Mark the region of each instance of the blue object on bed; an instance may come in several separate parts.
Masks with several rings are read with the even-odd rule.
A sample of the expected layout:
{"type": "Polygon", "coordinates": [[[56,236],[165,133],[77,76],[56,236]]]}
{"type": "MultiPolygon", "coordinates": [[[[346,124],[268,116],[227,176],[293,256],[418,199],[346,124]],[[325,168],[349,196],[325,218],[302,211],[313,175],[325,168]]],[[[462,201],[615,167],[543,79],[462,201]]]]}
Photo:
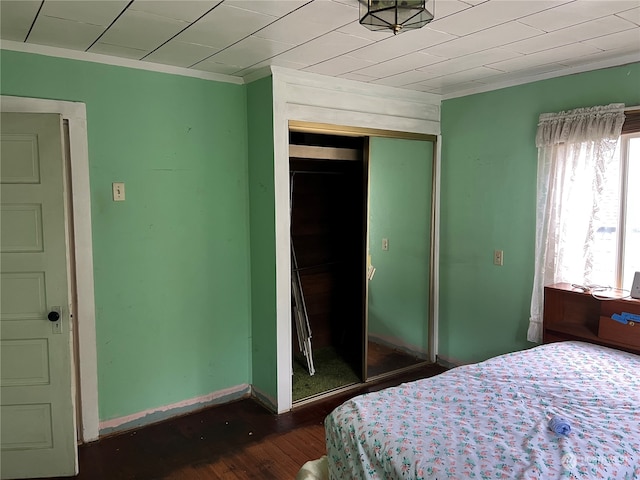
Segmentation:
{"type": "Polygon", "coordinates": [[[557,434],[562,435],[568,435],[571,431],[571,426],[569,422],[563,418],[558,416],[553,416],[549,422],[549,428],[557,434]]]}

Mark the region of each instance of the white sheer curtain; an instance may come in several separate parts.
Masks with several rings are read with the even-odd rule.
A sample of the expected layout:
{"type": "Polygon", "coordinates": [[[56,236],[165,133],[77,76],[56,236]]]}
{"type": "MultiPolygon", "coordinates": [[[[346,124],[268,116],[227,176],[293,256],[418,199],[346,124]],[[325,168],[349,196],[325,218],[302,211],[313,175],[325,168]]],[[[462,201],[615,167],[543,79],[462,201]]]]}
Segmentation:
{"type": "Polygon", "coordinates": [[[613,157],[624,119],[624,104],[612,104],[557,113],[548,113],[540,115],[536,140],[538,151],[536,229],[535,254],[535,273],[531,304],[531,315],[527,337],[529,341],[538,342],[542,341],[543,289],[545,285],[561,282],[584,284],[594,283],[594,237],[600,221],[599,217],[605,181],[613,165],[613,157]]]}

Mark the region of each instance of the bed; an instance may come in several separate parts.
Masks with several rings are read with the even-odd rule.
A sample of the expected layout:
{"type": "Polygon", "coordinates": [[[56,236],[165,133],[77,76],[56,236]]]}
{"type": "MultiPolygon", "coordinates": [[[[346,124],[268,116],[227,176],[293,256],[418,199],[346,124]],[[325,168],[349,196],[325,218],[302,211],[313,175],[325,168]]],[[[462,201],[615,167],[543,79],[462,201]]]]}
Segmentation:
{"type": "Polygon", "coordinates": [[[476,364],[458,367],[438,376],[355,397],[335,409],[325,420],[328,468],[330,480],[379,479],[586,479],[640,479],[640,356],[592,344],[571,341],[547,344],[523,351],[504,355],[476,364]],[[549,421],[556,416],[563,417],[572,427],[567,436],[554,433],[549,427],[549,421]]]}

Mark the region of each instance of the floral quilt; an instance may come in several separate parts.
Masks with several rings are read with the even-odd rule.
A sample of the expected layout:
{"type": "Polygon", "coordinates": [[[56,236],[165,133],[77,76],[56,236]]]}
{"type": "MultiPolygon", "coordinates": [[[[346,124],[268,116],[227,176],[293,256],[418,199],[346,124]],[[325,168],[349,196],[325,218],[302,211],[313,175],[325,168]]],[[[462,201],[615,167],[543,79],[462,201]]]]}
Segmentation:
{"type": "Polygon", "coordinates": [[[359,396],[340,405],[325,420],[328,465],[330,480],[380,479],[640,479],[640,356],[581,342],[559,342],[500,356],[481,363],[458,367],[438,376],[359,396]],[[572,427],[566,436],[550,430],[550,421],[559,416],[572,427]]]}

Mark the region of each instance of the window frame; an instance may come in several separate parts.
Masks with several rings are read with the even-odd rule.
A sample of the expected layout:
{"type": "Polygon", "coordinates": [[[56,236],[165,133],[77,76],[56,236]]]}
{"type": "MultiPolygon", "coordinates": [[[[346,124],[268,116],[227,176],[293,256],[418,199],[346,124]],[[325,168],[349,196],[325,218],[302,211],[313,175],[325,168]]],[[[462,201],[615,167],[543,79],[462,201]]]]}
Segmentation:
{"type": "Polygon", "coordinates": [[[616,287],[621,289],[624,288],[625,265],[627,214],[628,209],[627,205],[628,193],[630,187],[629,170],[630,157],[629,154],[629,144],[632,138],[640,138],[640,108],[634,106],[632,110],[625,111],[625,120],[619,140],[620,172],[620,198],[618,222],[617,229],[618,233],[617,238],[617,252],[615,276],[616,287]]]}

